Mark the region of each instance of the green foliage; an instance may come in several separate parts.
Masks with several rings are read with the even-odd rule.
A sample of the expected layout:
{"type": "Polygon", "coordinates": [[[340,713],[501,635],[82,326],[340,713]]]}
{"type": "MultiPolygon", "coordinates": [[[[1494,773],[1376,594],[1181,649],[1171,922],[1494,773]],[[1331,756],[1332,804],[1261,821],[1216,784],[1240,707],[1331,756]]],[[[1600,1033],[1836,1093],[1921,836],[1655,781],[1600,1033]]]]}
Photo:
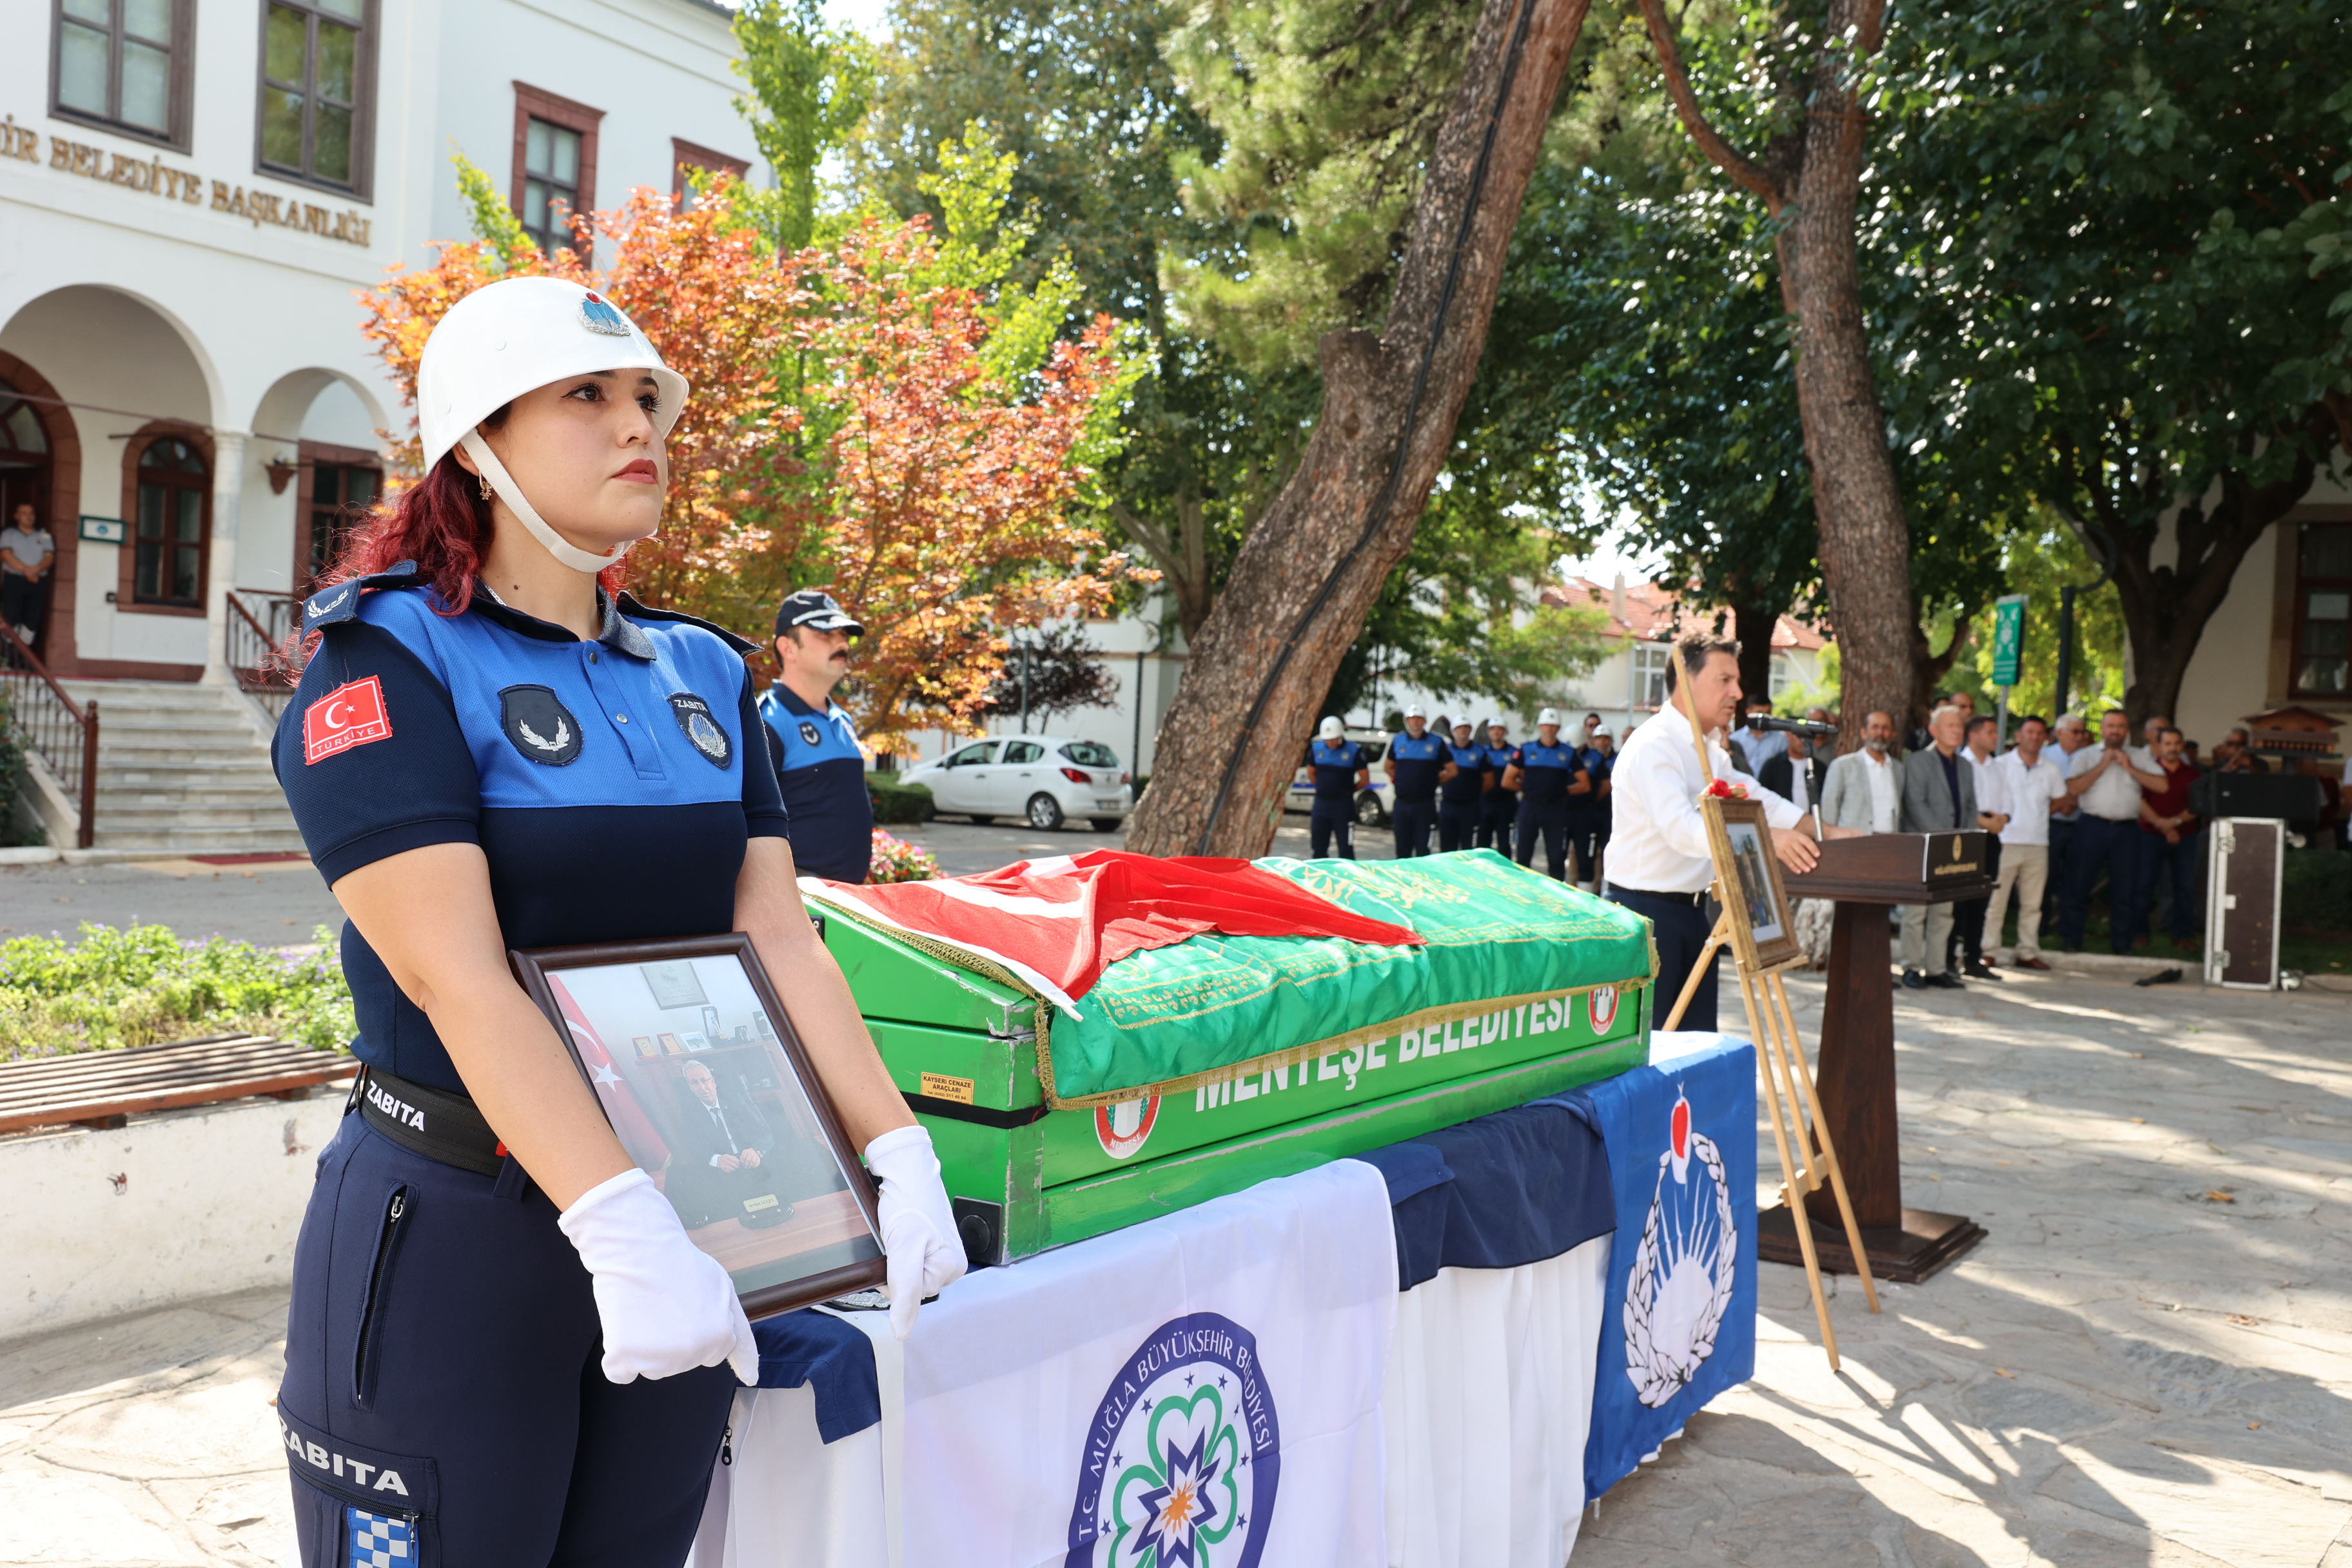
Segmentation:
{"type": "Polygon", "coordinates": [[[903,783],[888,773],[869,773],[865,776],[877,823],[903,824],[919,824],[930,820],[935,812],[932,793],[927,786],[903,783]]]}
{"type": "Polygon", "coordinates": [[[755,142],[779,180],[775,190],[742,192],[740,209],[777,250],[794,251],[810,244],[817,228],[817,168],[827,153],[841,147],[866,114],[875,89],[878,63],[874,47],[852,30],[825,28],[819,0],[742,0],[732,26],[742,53],[733,65],[752,89],[736,106],[751,126],[755,142]]]}
{"type": "Polygon", "coordinates": [[[1773,711],[1783,717],[1799,718],[1815,706],[1835,713],[1839,710],[1842,693],[1842,657],[1838,647],[1833,642],[1822,648],[1819,660],[1819,681],[1792,680],[1773,701],[1773,711]]]}
{"type": "Polygon", "coordinates": [[[1186,93],[1224,138],[1214,157],[1191,150],[1175,165],[1192,211],[1241,232],[1241,242],[1171,257],[1163,274],[1186,312],[1246,370],[1261,374],[1312,362],[1318,337],[1335,327],[1380,326],[1406,239],[1412,200],[1481,8],[1457,0],[1406,0],[1393,6],[1360,0],[1207,0],[1168,38],[1167,56],[1186,93]]]}
{"type": "Polygon", "coordinates": [[[274,1035],[320,1048],[341,1048],[357,1033],[352,1000],[341,970],[335,935],[324,926],[315,931],[316,951],[293,957],[217,936],[199,943],[184,943],[169,928],[155,924],[121,929],[82,924],[78,942],[28,935],[0,943],[0,1060],[140,1045],[236,1030],[274,1035]]]}
{"type": "Polygon", "coordinates": [[[13,846],[22,842],[41,842],[37,826],[31,837],[23,836],[17,826],[17,804],[29,781],[29,767],[24,742],[15,734],[9,698],[5,690],[0,690],[0,846],[13,846]]]}
{"type": "MultiPolygon", "coordinates": [[[[2100,573],[2077,539],[2053,514],[2040,513],[2038,531],[2017,532],[2009,537],[2001,571],[2010,591],[2028,595],[2020,680],[2010,696],[2012,719],[2029,713],[2053,720],[2061,589],[2068,584],[2086,587],[2100,573]]],[[[2111,584],[2076,598],[2074,653],[2068,706],[2077,712],[2095,712],[2121,704],[2124,691],[2125,633],[2121,605],[2116,588],[2111,584]]],[[[1968,645],[1943,688],[1970,690],[1980,712],[1993,712],[1998,690],[1991,683],[1994,610],[1989,604],[1968,626],[1968,645]]]]}
{"type": "Polygon", "coordinates": [[[2324,845],[2313,845],[2286,854],[2283,868],[2280,920],[2283,927],[2340,935],[2352,930],[2352,855],[2324,845]]]}
{"type": "Polygon", "coordinates": [[[520,255],[537,253],[536,244],[525,231],[508,197],[487,172],[470,161],[453,142],[451,160],[456,169],[459,189],[475,237],[486,244],[498,261],[500,271],[512,270],[520,255]]]}

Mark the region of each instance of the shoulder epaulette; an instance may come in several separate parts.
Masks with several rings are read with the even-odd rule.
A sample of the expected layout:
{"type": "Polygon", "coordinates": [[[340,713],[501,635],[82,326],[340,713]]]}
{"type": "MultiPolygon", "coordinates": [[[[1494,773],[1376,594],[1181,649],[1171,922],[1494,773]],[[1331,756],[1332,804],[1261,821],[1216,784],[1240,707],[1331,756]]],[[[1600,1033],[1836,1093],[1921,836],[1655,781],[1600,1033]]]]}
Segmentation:
{"type": "Polygon", "coordinates": [[[759,650],[761,645],[745,639],[729,630],[711,622],[678,612],[651,608],[641,604],[625,590],[618,595],[615,602],[623,616],[654,621],[678,623],[704,629],[716,635],[738,654],[749,654],[759,650]]]}
{"type": "Polygon", "coordinates": [[[404,561],[383,572],[347,580],[314,594],[305,604],[302,626],[306,632],[356,618],[362,593],[372,590],[413,588],[425,584],[414,561],[404,561]]]}

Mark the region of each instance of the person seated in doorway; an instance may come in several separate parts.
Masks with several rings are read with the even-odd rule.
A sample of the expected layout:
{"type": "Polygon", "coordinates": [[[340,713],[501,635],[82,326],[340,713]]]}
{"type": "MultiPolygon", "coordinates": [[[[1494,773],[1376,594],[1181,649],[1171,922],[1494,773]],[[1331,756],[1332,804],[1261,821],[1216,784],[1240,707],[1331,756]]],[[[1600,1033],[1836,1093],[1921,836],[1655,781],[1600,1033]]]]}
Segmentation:
{"type": "Polygon", "coordinates": [[[36,509],[29,503],[19,503],[14,510],[8,527],[0,530],[0,616],[29,649],[36,647],[45,621],[51,572],[56,561],[54,536],[38,525],[36,509]]]}

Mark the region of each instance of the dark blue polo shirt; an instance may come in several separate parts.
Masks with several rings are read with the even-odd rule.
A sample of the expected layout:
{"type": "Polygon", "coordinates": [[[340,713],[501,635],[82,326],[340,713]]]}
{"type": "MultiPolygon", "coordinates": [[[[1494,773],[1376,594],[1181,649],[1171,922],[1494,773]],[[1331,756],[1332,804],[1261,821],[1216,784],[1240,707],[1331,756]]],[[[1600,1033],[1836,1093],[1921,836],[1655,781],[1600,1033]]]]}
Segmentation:
{"type": "Polygon", "coordinates": [[[835,702],[819,712],[781,683],[772,683],[757,706],[767,734],[767,745],[789,816],[795,867],[801,873],[845,882],[863,883],[868,875],[872,855],[873,805],[866,785],[865,761],[850,716],[835,702]]]}
{"type": "Polygon", "coordinates": [[[1517,750],[1515,746],[1488,746],[1482,748],[1486,760],[1486,768],[1496,775],[1496,791],[1506,793],[1517,793],[1505,791],[1502,783],[1505,769],[1511,764],[1517,750]]]}
{"type": "Polygon", "coordinates": [[[1483,792],[1485,773],[1487,765],[1487,748],[1475,744],[1458,746],[1448,742],[1445,749],[1446,757],[1454,763],[1457,770],[1455,777],[1441,785],[1442,798],[1451,803],[1475,802],[1483,792]]]}
{"type": "Polygon", "coordinates": [[[1612,759],[1603,753],[1595,746],[1576,747],[1580,759],[1579,764],[1587,772],[1592,790],[1586,795],[1573,797],[1574,803],[1601,807],[1602,804],[1599,797],[1601,786],[1609,777],[1613,765],[1612,759]]]}
{"type": "MultiPolygon", "coordinates": [[[[754,646],[691,617],[644,608],[626,595],[604,603],[603,631],[594,641],[498,604],[480,589],[457,616],[410,572],[394,572],[323,589],[306,605],[304,627],[324,633],[273,739],[272,763],[313,859],[327,882],[409,849],[442,843],[477,844],[486,858],[500,939],[509,949],[717,934],[733,930],[736,887],[749,837],[786,837],[786,814],[760,744],[745,653],[754,646]]],[[[356,926],[346,923],[341,952],[359,1024],[352,1054],[373,1067],[438,1089],[465,1089],[430,1019],[402,993],[356,926]]]]}
{"type": "Polygon", "coordinates": [[[1521,769],[1523,798],[1531,804],[1545,805],[1565,804],[1572,799],[1567,792],[1582,763],[1580,749],[1559,742],[1549,746],[1531,741],[1512,752],[1511,762],[1521,769]]]}
{"type": "Polygon", "coordinates": [[[1361,748],[1343,739],[1335,747],[1318,739],[1309,749],[1309,764],[1313,770],[1315,796],[1321,801],[1350,801],[1356,794],[1355,774],[1368,765],[1361,748]]]}
{"type": "Polygon", "coordinates": [[[1426,803],[1434,799],[1440,775],[1447,760],[1449,748],[1434,733],[1425,733],[1418,739],[1402,731],[1391,738],[1387,756],[1397,763],[1394,778],[1395,798],[1400,802],[1426,803]]]}

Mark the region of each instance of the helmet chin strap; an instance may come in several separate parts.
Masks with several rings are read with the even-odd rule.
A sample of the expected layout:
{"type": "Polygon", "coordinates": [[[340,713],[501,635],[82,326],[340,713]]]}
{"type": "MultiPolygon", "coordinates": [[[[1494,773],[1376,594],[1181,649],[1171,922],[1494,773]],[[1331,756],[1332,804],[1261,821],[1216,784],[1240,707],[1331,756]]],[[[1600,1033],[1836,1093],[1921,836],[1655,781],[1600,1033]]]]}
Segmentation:
{"type": "Polygon", "coordinates": [[[531,537],[561,563],[593,575],[624,560],[630,545],[625,542],[607,555],[597,555],[569,543],[538,514],[507,469],[477,431],[469,431],[459,440],[459,446],[474,458],[481,473],[499,498],[503,499],[531,537]]]}

